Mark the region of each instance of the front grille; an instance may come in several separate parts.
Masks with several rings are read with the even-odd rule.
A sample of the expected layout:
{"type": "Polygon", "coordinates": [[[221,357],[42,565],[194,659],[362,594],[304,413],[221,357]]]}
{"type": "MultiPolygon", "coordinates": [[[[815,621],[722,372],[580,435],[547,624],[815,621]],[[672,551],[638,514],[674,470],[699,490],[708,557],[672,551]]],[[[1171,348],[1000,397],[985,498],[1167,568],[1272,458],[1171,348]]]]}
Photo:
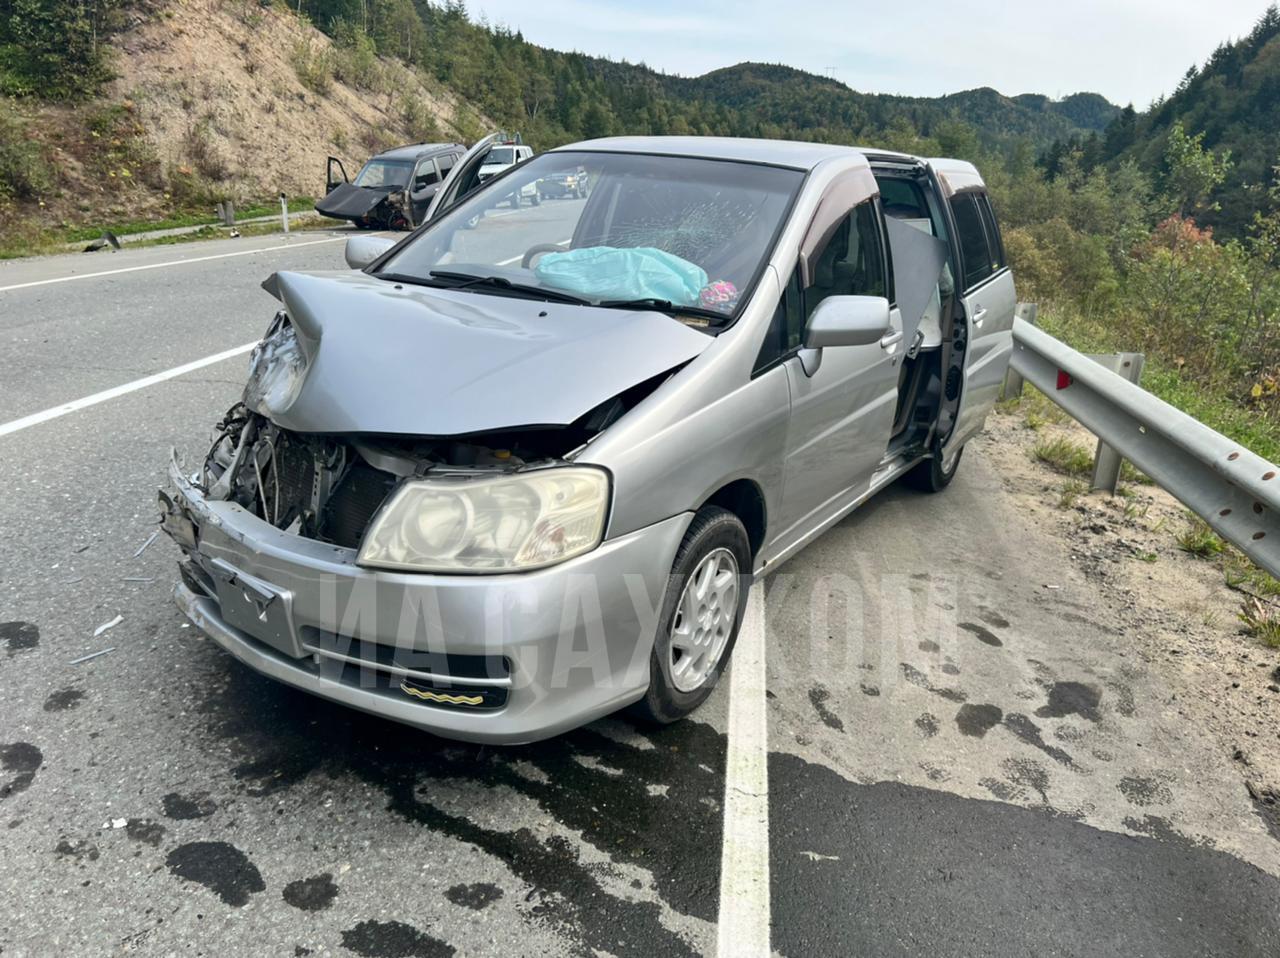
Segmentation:
{"type": "Polygon", "coordinates": [[[275,465],[278,470],[279,482],[278,493],[274,484],[268,482],[268,500],[273,503],[273,515],[270,520],[283,527],[287,527],[293,520],[307,511],[312,500],[315,471],[314,454],[310,448],[282,433],[275,449],[275,465]]]}
{"type": "Polygon", "coordinates": [[[320,537],[337,545],[349,548],[358,548],[371,521],[396,484],[396,477],[358,461],[349,469],[336,488],[323,509],[320,526],[320,537]]]}
{"type": "Polygon", "coordinates": [[[510,659],[500,655],[481,655],[420,651],[360,640],[304,625],[299,636],[305,649],[329,655],[339,655],[380,668],[398,668],[463,680],[508,680],[511,676],[510,659]]]}
{"type": "Polygon", "coordinates": [[[303,627],[301,634],[302,646],[313,655],[313,666],[322,678],[398,698],[407,698],[421,705],[471,711],[496,710],[506,705],[511,683],[511,661],[503,656],[467,655],[405,649],[353,639],[310,627],[303,627]]]}

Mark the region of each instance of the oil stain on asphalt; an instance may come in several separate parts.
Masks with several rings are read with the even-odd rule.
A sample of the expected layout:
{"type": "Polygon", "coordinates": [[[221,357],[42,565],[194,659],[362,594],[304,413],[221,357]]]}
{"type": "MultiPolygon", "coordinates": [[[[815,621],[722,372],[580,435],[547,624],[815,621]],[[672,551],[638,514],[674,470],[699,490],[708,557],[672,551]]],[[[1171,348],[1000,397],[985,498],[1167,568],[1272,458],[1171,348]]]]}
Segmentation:
{"type": "Polygon", "coordinates": [[[826,688],[820,686],[809,689],[808,696],[813,707],[819,717],[826,726],[840,732],[844,732],[844,723],[835,713],[831,711],[827,704],[830,698],[830,693],[826,688]]]}
{"type": "MultiPolygon", "coordinates": [[[[719,834],[725,743],[722,733],[690,720],[653,731],[629,745],[590,727],[519,749],[484,748],[439,740],[423,732],[343,708],[267,680],[228,661],[223,682],[206,683],[202,706],[209,732],[231,748],[231,773],[248,799],[273,797],[317,775],[329,782],[347,777],[383,791],[389,814],[473,846],[502,862],[511,874],[531,887],[534,906],[526,914],[583,948],[599,948],[617,956],[696,955],[694,946],[662,922],[663,907],[714,924],[718,915],[719,855],[689,855],[689,847],[719,834]],[[614,894],[606,882],[609,873],[583,861],[576,843],[561,834],[539,834],[523,825],[506,830],[476,821],[435,795],[440,787],[491,790],[501,785],[536,803],[550,818],[617,862],[647,870],[661,902],[614,894]]],[[[243,902],[262,879],[243,853],[224,845],[217,857],[219,868],[198,868],[189,851],[169,869],[243,902]]],[[[409,933],[367,921],[348,934],[372,955],[381,939],[409,933]]]]}
{"type": "Polygon", "coordinates": [[[969,622],[964,622],[959,624],[958,628],[968,632],[975,636],[981,642],[992,647],[1002,647],[1003,643],[1001,639],[994,634],[991,630],[980,624],[969,622]]]}
{"type": "Polygon", "coordinates": [[[167,856],[166,865],[173,874],[206,887],[228,905],[241,907],[248,903],[250,895],[264,891],[265,885],[258,869],[243,852],[228,843],[220,841],[190,842],[176,847],[167,856]]]}
{"type": "Polygon", "coordinates": [[[980,738],[1001,722],[1003,715],[1002,709],[997,706],[989,704],[975,704],[967,703],[961,706],[956,716],[956,722],[960,732],[967,736],[980,738]]]}
{"type": "Polygon", "coordinates": [[[51,712],[58,711],[63,711],[77,707],[84,696],[83,690],[72,687],[52,692],[46,699],[43,705],[43,710],[51,712]]]}
{"type": "Polygon", "coordinates": [[[454,947],[405,923],[397,921],[376,921],[368,920],[342,932],[342,942],[345,948],[364,958],[451,958],[457,953],[454,947]]]}
{"type": "Polygon", "coordinates": [[[294,907],[304,911],[319,911],[330,907],[337,896],[339,891],[331,873],[326,872],[312,877],[293,881],[287,884],[282,891],[282,896],[285,902],[294,907]]]}
{"type": "Polygon", "coordinates": [[[162,805],[165,816],[173,820],[192,820],[211,816],[217,809],[217,804],[207,793],[201,792],[185,795],[174,792],[163,796],[162,805]]]}
{"type": "Polygon", "coordinates": [[[445,892],[446,898],[455,904],[477,911],[482,910],[503,896],[502,890],[495,885],[490,883],[455,884],[445,892]]]}
{"type": "Polygon", "coordinates": [[[34,780],[36,773],[43,763],[43,754],[37,746],[26,742],[15,743],[0,745],[0,765],[6,772],[13,773],[14,777],[0,784],[0,801],[28,788],[34,780]]]}
{"type": "Polygon", "coordinates": [[[40,635],[38,627],[33,623],[22,621],[7,621],[0,624],[0,642],[6,646],[7,655],[11,657],[20,652],[30,651],[38,646],[40,635]]]}
{"type": "Polygon", "coordinates": [[[1100,718],[1099,707],[1101,700],[1101,691],[1095,686],[1077,682],[1053,682],[1048,689],[1048,703],[1035,711],[1038,718],[1060,718],[1076,715],[1091,722],[1098,722],[1100,718]]]}

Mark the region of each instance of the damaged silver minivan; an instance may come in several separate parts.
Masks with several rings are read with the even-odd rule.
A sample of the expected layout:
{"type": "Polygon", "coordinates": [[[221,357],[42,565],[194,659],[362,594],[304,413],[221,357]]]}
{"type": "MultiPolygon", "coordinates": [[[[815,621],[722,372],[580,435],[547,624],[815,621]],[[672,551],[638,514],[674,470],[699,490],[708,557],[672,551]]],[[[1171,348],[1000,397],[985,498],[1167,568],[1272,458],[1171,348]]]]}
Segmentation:
{"type": "Polygon", "coordinates": [[[837,146],[739,139],[643,137],[590,141],[547,152],[479,185],[483,144],[461,160],[441,187],[424,225],[398,243],[365,236],[348,241],[349,272],[277,273],[264,284],[282,306],[253,355],[244,400],[223,417],[201,462],[170,467],[174,493],[161,492],[164,529],[183,549],[176,603],[204,632],[250,667],[303,690],[447,736],[483,742],[525,742],[549,736],[628,706],[648,720],[671,722],[699,706],[728,664],[753,576],[775,567],[899,476],[930,492],[945,488],[996,398],[1011,350],[1015,292],[984,183],[970,164],[837,146]],[[512,192],[566,174],[589,185],[581,194],[530,207],[508,203],[512,192]]]}

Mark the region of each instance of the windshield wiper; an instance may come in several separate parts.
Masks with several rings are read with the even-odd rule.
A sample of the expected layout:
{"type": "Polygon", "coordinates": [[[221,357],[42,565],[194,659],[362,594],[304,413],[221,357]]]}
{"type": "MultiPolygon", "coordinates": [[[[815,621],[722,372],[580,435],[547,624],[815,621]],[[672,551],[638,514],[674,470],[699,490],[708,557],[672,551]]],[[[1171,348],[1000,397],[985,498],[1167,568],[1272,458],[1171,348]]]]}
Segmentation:
{"type": "Polygon", "coordinates": [[[517,283],[500,276],[480,276],[468,273],[439,270],[431,270],[428,275],[433,279],[452,281],[446,288],[452,289],[481,288],[509,292],[536,297],[549,301],[581,305],[588,305],[590,301],[574,295],[530,284],[517,283]]]}
{"type": "Polygon", "coordinates": [[[677,305],[668,300],[655,297],[643,297],[633,299],[607,300],[599,302],[598,306],[604,308],[635,309],[652,310],[672,314],[699,316],[720,323],[728,321],[731,317],[719,311],[701,307],[677,305]]]}

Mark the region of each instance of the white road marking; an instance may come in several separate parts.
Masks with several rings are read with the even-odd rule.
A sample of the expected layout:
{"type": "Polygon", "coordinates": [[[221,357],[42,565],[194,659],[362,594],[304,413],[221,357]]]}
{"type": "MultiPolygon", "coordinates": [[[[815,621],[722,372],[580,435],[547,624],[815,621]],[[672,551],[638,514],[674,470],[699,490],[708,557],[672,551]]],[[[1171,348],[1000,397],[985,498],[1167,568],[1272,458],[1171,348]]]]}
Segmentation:
{"type": "Polygon", "coordinates": [[[285,245],[259,248],[158,263],[74,275],[27,282],[0,287],[1,292],[52,284],[132,272],[184,265],[225,258],[303,248],[309,246],[346,240],[348,237],[342,236],[285,245]]]}
{"type": "Polygon", "coordinates": [[[118,386],[0,425],[0,437],[4,436],[101,403],[248,352],[256,345],[256,341],[118,386]]]}
{"type": "Polygon", "coordinates": [[[764,598],[763,584],[758,584],[749,592],[747,609],[734,651],[729,676],[729,704],[717,953],[720,958],[768,958],[771,952],[767,753],[766,669],[764,598]]]}

